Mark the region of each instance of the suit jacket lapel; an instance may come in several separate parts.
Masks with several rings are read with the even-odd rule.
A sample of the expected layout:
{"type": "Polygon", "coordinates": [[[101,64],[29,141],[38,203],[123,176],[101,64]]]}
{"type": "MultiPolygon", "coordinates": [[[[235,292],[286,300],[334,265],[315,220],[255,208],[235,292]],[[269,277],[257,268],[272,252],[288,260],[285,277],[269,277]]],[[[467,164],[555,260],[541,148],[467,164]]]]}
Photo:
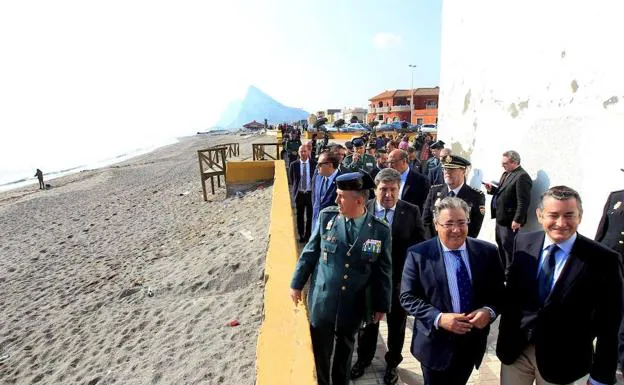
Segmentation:
{"type": "Polygon", "coordinates": [[[400,223],[403,222],[403,217],[405,213],[404,208],[401,202],[402,201],[398,201],[395,207],[394,215],[392,221],[391,230],[391,234],[394,235],[397,230],[400,223]]]}
{"type": "Polygon", "coordinates": [[[432,248],[435,248],[430,251],[430,255],[437,255],[437,257],[434,261],[434,268],[435,278],[437,283],[437,287],[441,289],[443,304],[446,309],[439,309],[443,312],[453,312],[452,302],[448,285],[448,281],[446,273],[446,267],[444,261],[444,255],[442,247],[438,237],[436,237],[437,242],[433,243],[432,248]]]}
{"type": "Polygon", "coordinates": [[[404,196],[405,197],[410,187],[410,175],[409,170],[408,172],[403,189],[401,198],[402,200],[404,196]]]}
{"type": "Polygon", "coordinates": [[[482,280],[481,278],[486,276],[481,269],[485,266],[483,263],[479,263],[478,258],[478,251],[474,248],[475,244],[471,239],[467,238],[466,241],[466,247],[468,254],[468,258],[470,266],[471,277],[471,282],[473,297],[475,293],[480,293],[476,289],[482,280]]]}
{"type": "Polygon", "coordinates": [[[518,168],[509,173],[507,177],[504,181],[499,188],[498,193],[499,194],[505,188],[511,184],[511,181],[515,180],[519,175],[523,168],[519,167],[518,168]]]}
{"type": "Polygon", "coordinates": [[[583,250],[584,241],[578,233],[577,238],[557,281],[556,281],[554,286],[546,300],[544,306],[546,306],[555,301],[561,298],[563,298],[572,287],[582,273],[585,267],[585,264],[583,260],[579,258],[579,255],[583,255],[583,250]]]}

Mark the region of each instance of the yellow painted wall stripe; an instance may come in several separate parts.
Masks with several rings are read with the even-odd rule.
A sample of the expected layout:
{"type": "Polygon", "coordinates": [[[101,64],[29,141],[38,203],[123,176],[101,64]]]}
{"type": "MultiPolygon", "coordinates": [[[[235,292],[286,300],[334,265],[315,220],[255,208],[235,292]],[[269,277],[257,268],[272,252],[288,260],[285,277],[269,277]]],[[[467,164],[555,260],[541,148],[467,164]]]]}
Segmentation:
{"type": "Polygon", "coordinates": [[[306,307],[301,303],[296,309],[289,296],[290,282],[298,257],[291,204],[284,161],[275,161],[275,172],[269,233],[270,237],[265,266],[265,274],[266,282],[264,294],[264,319],[258,336],[256,358],[256,385],[317,385],[306,307]]]}
{"type": "Polygon", "coordinates": [[[265,180],[274,180],[274,171],[275,167],[273,161],[228,161],[226,165],[226,183],[247,183],[265,180]]]}

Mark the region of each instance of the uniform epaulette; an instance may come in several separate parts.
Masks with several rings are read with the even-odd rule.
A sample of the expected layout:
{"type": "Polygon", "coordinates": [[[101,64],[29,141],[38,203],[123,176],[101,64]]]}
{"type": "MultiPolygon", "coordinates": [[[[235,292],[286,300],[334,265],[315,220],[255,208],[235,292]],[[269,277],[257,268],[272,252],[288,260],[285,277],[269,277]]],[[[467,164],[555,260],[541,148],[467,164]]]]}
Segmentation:
{"type": "Polygon", "coordinates": [[[332,213],[339,212],[339,207],[337,206],[330,206],[321,210],[320,213],[332,213]]]}
{"type": "Polygon", "coordinates": [[[390,227],[389,223],[384,220],[384,219],[376,217],[377,216],[371,215],[374,221],[375,221],[384,225],[389,228],[391,228],[390,227]]]}
{"type": "Polygon", "coordinates": [[[444,184],[435,184],[437,185],[433,185],[429,188],[439,187],[444,186],[444,184]]]}

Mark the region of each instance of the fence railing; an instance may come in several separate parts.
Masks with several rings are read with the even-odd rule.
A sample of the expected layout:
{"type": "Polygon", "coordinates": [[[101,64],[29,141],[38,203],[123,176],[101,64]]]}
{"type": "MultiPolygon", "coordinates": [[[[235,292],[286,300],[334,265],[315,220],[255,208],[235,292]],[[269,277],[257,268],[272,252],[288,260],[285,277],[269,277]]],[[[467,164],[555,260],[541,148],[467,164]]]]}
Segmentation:
{"type": "Polygon", "coordinates": [[[253,160],[266,160],[267,157],[273,160],[278,160],[282,159],[281,151],[283,146],[282,143],[252,143],[253,160]],[[268,153],[266,147],[274,147],[275,150],[271,149],[268,153]]]}
{"type": "Polygon", "coordinates": [[[198,156],[200,172],[204,201],[207,201],[206,181],[210,179],[212,195],[216,194],[215,193],[214,179],[216,176],[218,187],[221,187],[221,182],[220,177],[223,176],[225,184],[226,160],[226,154],[228,150],[228,146],[216,146],[203,150],[198,150],[198,156]]]}

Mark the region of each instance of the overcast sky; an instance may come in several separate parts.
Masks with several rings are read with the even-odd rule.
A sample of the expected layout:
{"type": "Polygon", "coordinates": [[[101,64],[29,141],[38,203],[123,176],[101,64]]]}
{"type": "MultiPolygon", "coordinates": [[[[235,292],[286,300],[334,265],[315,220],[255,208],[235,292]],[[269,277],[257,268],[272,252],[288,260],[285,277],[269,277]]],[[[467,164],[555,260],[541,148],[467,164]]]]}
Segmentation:
{"type": "Polygon", "coordinates": [[[348,106],[366,107],[368,98],[387,89],[410,87],[411,73],[408,64],[419,65],[414,74],[415,86],[436,86],[439,78],[440,0],[380,1],[349,1],[319,0],[303,2],[290,0],[169,1],[60,1],[7,1],[0,3],[0,112],[1,142],[24,139],[17,132],[35,133],[45,139],[57,135],[86,135],[84,131],[123,132],[129,130],[170,130],[193,133],[214,124],[229,100],[242,96],[248,85],[253,84],[282,103],[310,111],[348,106]]]}

